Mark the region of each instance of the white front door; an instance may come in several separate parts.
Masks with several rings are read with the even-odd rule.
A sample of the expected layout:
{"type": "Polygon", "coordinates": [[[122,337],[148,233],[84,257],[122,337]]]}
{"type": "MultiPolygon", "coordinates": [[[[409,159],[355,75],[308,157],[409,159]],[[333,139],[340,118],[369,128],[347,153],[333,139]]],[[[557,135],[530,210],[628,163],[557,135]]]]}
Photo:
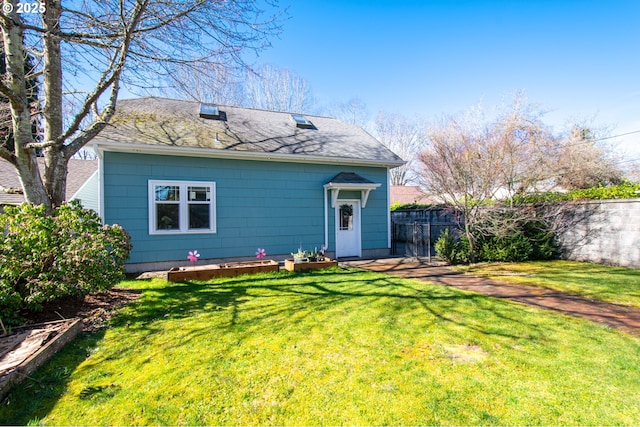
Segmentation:
{"type": "Polygon", "coordinates": [[[345,201],[338,200],[335,209],[336,217],[335,221],[336,227],[336,258],[347,257],[361,256],[360,204],[360,201],[356,200],[345,201]]]}

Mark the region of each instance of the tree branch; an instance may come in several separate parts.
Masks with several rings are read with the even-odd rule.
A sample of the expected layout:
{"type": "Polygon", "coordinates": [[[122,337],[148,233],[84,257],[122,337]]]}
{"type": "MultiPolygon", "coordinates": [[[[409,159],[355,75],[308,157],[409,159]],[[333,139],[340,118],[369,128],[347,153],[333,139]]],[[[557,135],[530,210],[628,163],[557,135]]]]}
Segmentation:
{"type": "Polygon", "coordinates": [[[101,95],[111,86],[111,93],[107,105],[96,121],[85,130],[69,144],[64,148],[65,154],[70,157],[103,129],[115,113],[115,109],[119,87],[119,81],[125,65],[129,48],[135,34],[134,30],[140,21],[141,17],[147,6],[149,0],[141,0],[136,3],[136,7],[128,26],[125,26],[125,33],[123,42],[118,53],[115,54],[111,62],[115,68],[108,68],[114,71],[109,78],[107,69],[101,78],[101,84],[97,85],[93,93],[88,96],[84,104],[84,107],[80,114],[76,115],[75,120],[63,136],[65,140],[77,132],[82,121],[86,117],[101,95]]]}
{"type": "Polygon", "coordinates": [[[0,146],[0,157],[15,166],[17,165],[17,160],[15,154],[8,150],[4,147],[0,146]]]}
{"type": "Polygon", "coordinates": [[[15,103],[21,103],[19,96],[9,87],[3,82],[5,81],[0,80],[0,93],[8,98],[10,102],[15,103]]]}

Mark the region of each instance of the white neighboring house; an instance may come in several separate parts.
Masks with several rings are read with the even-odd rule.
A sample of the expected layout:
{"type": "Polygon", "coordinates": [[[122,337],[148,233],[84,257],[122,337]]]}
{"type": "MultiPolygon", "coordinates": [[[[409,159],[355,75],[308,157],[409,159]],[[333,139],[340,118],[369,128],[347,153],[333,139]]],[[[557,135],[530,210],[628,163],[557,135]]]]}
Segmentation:
{"type": "MultiPolygon", "coordinates": [[[[82,205],[86,208],[91,209],[98,213],[100,212],[99,183],[99,175],[98,171],[99,165],[99,160],[89,160],[71,159],[69,162],[69,167],[67,179],[66,200],[79,200],[82,205]]],[[[25,200],[19,178],[15,167],[5,160],[0,159],[0,212],[3,206],[10,205],[17,205],[23,203],[25,200]]],[[[40,164],[41,173],[43,173],[43,159],[38,159],[40,164]]]]}

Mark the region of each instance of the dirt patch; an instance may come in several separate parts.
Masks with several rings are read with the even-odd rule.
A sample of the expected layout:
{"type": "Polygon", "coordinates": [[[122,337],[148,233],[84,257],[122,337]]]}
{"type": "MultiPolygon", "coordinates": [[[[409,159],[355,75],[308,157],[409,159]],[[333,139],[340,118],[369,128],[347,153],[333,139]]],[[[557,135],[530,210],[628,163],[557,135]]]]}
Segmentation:
{"type": "Polygon", "coordinates": [[[121,308],[128,303],[137,299],[141,296],[140,291],[131,289],[121,288],[113,288],[112,290],[90,294],[83,298],[71,297],[66,297],[43,305],[42,311],[26,311],[21,314],[27,320],[26,324],[36,324],[73,318],[82,318],[82,330],[86,332],[94,331],[106,326],[109,319],[121,308]]]}
{"type": "Polygon", "coordinates": [[[462,345],[444,345],[443,347],[447,355],[450,359],[459,363],[478,363],[485,360],[489,355],[480,346],[468,344],[462,345]]]}

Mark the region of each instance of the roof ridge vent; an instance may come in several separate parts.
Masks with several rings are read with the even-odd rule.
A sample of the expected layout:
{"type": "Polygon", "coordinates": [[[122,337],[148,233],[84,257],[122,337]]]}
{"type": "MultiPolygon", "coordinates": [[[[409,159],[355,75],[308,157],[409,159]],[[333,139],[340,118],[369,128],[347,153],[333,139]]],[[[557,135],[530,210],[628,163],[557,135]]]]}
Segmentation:
{"type": "Polygon", "coordinates": [[[312,122],[307,119],[304,115],[300,114],[291,114],[291,117],[295,123],[298,128],[309,129],[314,129],[315,127],[312,122]]]}
{"type": "Polygon", "coordinates": [[[207,119],[213,119],[217,120],[221,119],[221,113],[217,105],[205,103],[201,103],[200,106],[199,117],[207,119]]]}

